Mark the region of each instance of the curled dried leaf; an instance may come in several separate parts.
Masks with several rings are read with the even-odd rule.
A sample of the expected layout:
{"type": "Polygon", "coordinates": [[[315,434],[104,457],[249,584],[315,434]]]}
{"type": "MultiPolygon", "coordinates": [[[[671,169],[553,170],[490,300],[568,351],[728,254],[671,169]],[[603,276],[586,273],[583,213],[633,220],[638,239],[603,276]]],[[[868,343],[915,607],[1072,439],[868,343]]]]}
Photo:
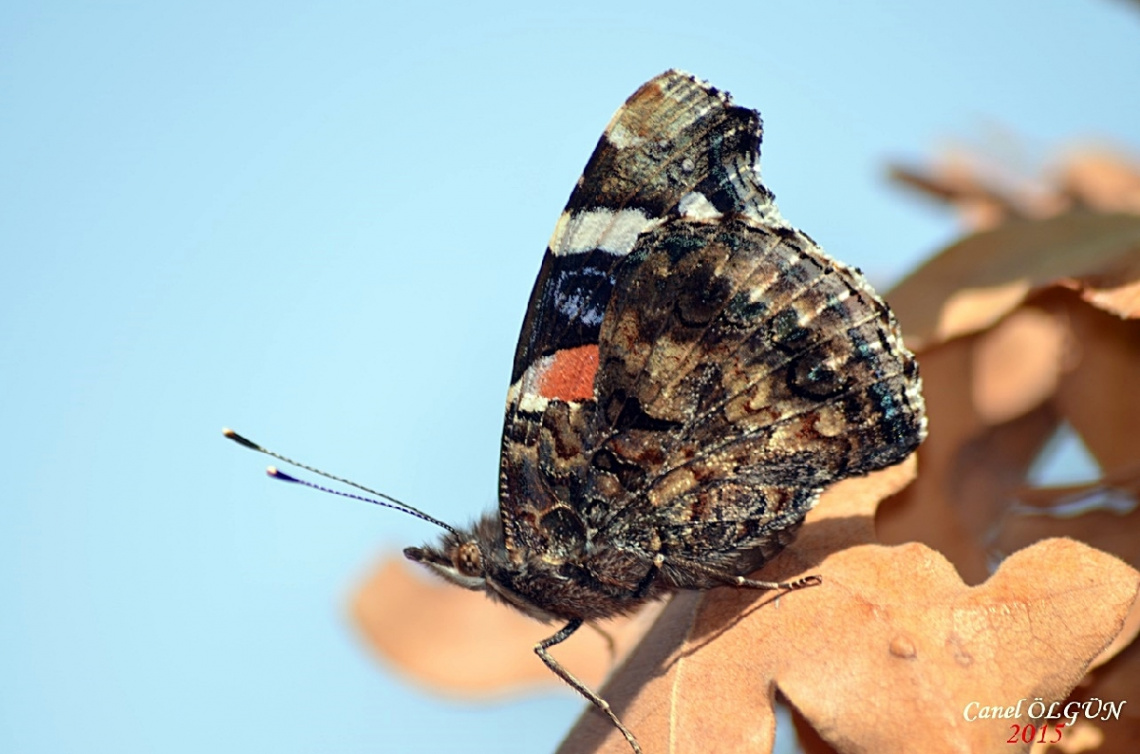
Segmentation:
{"type": "Polygon", "coordinates": [[[1140,213],[1140,162],[1120,151],[1101,148],[1087,148],[1072,152],[1055,167],[1039,175],[1029,175],[1005,149],[996,154],[981,154],[978,149],[947,151],[929,167],[894,165],[889,168],[889,178],[906,189],[949,206],[957,211],[965,227],[974,231],[987,230],[1014,220],[1041,218],[1076,210],[1087,210],[1103,213],[1140,213]]]}
{"type": "MultiPolygon", "coordinates": [[[[381,563],[354,595],[352,607],[354,621],[375,653],[415,681],[440,692],[460,696],[505,695],[538,685],[561,686],[561,682],[530,651],[534,644],[554,633],[552,628],[487,599],[484,595],[443,583],[429,582],[410,570],[404,559],[390,558],[381,563]]],[[[632,618],[615,619],[598,626],[605,632],[582,630],[558,653],[581,679],[592,685],[599,684],[617,659],[624,657],[652,622],[661,607],[653,606],[632,618]],[[606,635],[614,640],[612,648],[606,635]]]]}
{"type": "Polygon", "coordinates": [[[948,248],[905,279],[887,295],[912,348],[920,348],[980,331],[992,325],[1030,297],[1034,292],[1056,285],[1081,291],[1093,303],[1125,299],[1140,280],[1140,216],[1075,212],[1043,220],[1009,222],[994,230],[972,235],[948,248]]]}

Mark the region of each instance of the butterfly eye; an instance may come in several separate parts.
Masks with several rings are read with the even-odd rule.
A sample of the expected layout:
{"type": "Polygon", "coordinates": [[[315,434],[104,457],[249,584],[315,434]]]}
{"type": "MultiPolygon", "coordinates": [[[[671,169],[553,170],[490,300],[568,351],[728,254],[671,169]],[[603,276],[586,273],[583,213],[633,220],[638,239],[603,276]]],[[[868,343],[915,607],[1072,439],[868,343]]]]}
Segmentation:
{"type": "Polygon", "coordinates": [[[461,544],[452,551],[452,560],[455,567],[460,574],[471,577],[480,577],[484,575],[481,552],[477,544],[473,542],[466,542],[461,544]]]}

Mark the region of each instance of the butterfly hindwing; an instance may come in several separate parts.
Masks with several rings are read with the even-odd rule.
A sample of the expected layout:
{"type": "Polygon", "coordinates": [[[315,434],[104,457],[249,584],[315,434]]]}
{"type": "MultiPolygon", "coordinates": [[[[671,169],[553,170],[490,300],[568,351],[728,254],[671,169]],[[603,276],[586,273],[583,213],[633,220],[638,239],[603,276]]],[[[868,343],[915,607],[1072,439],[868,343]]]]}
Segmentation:
{"type": "Polygon", "coordinates": [[[751,571],[784,543],[824,487],[842,478],[897,464],[916,447],[924,428],[915,361],[903,346],[892,315],[859,273],[831,259],[802,233],[785,228],[763,228],[747,218],[675,219],[644,235],[618,274],[618,290],[635,294],[613,297],[602,329],[593,450],[584,499],[610,500],[593,540],[598,547],[622,546],[630,531],[651,530],[643,545],[679,564],[700,561],[731,573],[751,571]]]}

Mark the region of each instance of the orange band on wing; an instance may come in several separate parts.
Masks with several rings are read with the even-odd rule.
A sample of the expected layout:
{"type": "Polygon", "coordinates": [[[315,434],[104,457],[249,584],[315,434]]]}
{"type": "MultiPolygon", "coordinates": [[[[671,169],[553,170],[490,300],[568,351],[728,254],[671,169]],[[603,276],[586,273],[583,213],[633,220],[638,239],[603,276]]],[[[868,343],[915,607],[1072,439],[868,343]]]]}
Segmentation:
{"type": "Polygon", "coordinates": [[[542,371],[538,381],[538,393],[545,398],[572,401],[591,400],[594,396],[594,380],[599,364],[599,352],[596,343],[558,351],[551,356],[549,365],[542,371]]]}

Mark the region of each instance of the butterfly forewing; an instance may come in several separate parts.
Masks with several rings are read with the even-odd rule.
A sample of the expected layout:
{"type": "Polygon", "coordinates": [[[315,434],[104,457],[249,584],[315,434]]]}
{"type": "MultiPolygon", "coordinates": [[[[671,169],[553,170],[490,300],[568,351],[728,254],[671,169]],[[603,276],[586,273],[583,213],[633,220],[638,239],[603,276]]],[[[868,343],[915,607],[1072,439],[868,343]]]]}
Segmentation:
{"type": "MultiPolygon", "coordinates": [[[[611,299],[629,297],[632,291],[617,288],[619,270],[631,266],[628,257],[641,236],[673,218],[729,213],[780,228],[783,224],[757,172],[761,131],[758,113],[732,105],[726,95],[684,73],[669,71],[643,85],[613,117],[578,182],[550,240],[531,299],[515,359],[504,430],[500,507],[509,548],[515,553],[550,546],[549,528],[540,523],[545,515],[574,529],[567,534],[572,544],[582,540],[569,512],[554,509],[568,508],[597,522],[605,507],[622,501],[585,500],[582,495],[600,424],[593,415],[597,402],[598,343],[611,299]]],[[[626,415],[638,416],[637,406],[630,406],[626,415]]]]}

